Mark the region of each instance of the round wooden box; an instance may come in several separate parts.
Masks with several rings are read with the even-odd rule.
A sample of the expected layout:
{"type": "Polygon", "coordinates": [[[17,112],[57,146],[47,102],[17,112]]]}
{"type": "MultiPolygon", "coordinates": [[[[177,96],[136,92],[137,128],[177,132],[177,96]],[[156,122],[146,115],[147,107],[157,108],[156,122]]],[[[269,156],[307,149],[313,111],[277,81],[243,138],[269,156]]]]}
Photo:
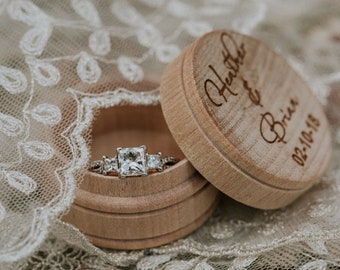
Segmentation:
{"type": "Polygon", "coordinates": [[[281,56],[276,53],[265,44],[251,37],[227,30],[219,30],[204,35],[187,48],[174,62],[169,65],[164,73],[161,84],[161,103],[163,112],[169,128],[180,148],[196,169],[209,181],[225,194],[247,205],[263,209],[273,209],[286,206],[317,182],[328,166],[331,155],[331,138],[328,123],[321,106],[306,83],[281,56]]]}
{"type": "Polygon", "coordinates": [[[92,160],[98,160],[104,155],[112,156],[116,155],[116,147],[131,147],[146,145],[150,154],[161,151],[164,156],[173,156],[180,159],[178,163],[160,173],[156,173],[143,177],[131,177],[123,179],[112,176],[105,176],[91,172],[87,172],[77,192],[75,200],[69,212],[63,219],[78,228],[97,246],[118,249],[139,249],[158,246],[180,238],[192,232],[205,222],[212,213],[217,205],[220,195],[219,191],[203,178],[196,171],[184,156],[173,139],[166,125],[159,106],[119,106],[102,110],[93,125],[92,160]]]}

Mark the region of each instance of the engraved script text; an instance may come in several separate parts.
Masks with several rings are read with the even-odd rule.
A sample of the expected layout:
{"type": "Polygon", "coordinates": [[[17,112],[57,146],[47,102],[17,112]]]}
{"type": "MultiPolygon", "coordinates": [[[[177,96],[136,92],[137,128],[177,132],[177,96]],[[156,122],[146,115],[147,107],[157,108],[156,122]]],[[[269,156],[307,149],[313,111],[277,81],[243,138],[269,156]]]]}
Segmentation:
{"type": "Polygon", "coordinates": [[[210,101],[216,106],[222,106],[223,102],[228,102],[227,93],[233,96],[239,95],[231,89],[232,82],[237,76],[241,65],[243,64],[243,60],[245,56],[245,51],[243,42],[239,47],[231,35],[227,33],[222,33],[220,37],[220,41],[222,46],[221,55],[223,64],[226,69],[224,77],[219,73],[213,65],[208,66],[214,75],[214,78],[205,80],[204,84],[204,88],[207,95],[210,101]],[[216,99],[216,93],[220,97],[216,99]]]}
{"type": "Polygon", "coordinates": [[[292,116],[295,112],[298,105],[298,99],[290,99],[290,103],[285,112],[281,109],[281,111],[283,114],[280,119],[276,119],[271,112],[267,112],[261,115],[260,127],[260,131],[262,138],[268,143],[272,143],[279,142],[288,143],[285,139],[286,133],[287,122],[291,120],[292,116]]]}
{"type": "Polygon", "coordinates": [[[308,158],[308,152],[314,142],[314,134],[317,132],[320,125],[320,120],[315,117],[311,114],[308,114],[305,124],[304,131],[303,129],[300,133],[299,140],[299,144],[294,148],[294,152],[292,155],[293,160],[299,165],[303,167],[308,158]]]}
{"type": "MultiPolygon", "coordinates": [[[[219,107],[228,102],[228,99],[239,95],[236,86],[232,86],[234,79],[238,77],[246,55],[246,52],[244,43],[238,44],[231,34],[225,32],[220,35],[219,40],[221,47],[221,53],[220,64],[216,66],[209,64],[208,66],[210,77],[204,81],[204,89],[207,97],[214,106],[219,107]],[[221,72],[221,66],[223,70],[221,72]]],[[[276,114],[270,111],[264,110],[260,115],[259,131],[262,138],[265,142],[270,144],[279,143],[287,144],[286,134],[288,126],[295,114],[299,105],[299,101],[297,97],[289,98],[289,103],[284,109],[280,108],[280,113],[276,114]]],[[[308,156],[308,149],[310,149],[314,141],[314,134],[317,132],[321,122],[311,114],[309,114],[305,123],[306,127],[301,132],[298,137],[299,143],[294,149],[292,158],[299,166],[304,166],[308,156]]],[[[253,106],[264,107],[261,101],[261,95],[260,91],[250,85],[248,80],[243,76],[239,75],[244,91],[248,92],[248,97],[253,106]]]]}

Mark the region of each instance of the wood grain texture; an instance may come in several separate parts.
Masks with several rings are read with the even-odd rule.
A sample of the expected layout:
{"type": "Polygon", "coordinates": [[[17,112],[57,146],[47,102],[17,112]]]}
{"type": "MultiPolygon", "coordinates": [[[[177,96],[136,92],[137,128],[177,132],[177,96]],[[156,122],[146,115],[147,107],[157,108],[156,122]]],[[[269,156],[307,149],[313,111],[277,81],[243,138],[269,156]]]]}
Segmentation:
{"type": "Polygon", "coordinates": [[[208,210],[199,217],[193,222],[188,225],[173,232],[170,232],[166,234],[154,237],[149,238],[128,240],[120,239],[111,239],[85,234],[89,238],[92,243],[98,246],[108,248],[121,249],[125,250],[127,249],[132,250],[149,248],[166,244],[179,239],[186,236],[194,231],[202,225],[212,214],[216,208],[219,200],[215,200],[215,201],[208,210]]]}
{"type": "Polygon", "coordinates": [[[290,203],[319,180],[327,167],[331,156],[331,139],[327,120],[320,105],[307,85],[285,60],[260,41],[231,31],[214,31],[197,40],[168,67],[162,79],[161,90],[161,99],[162,109],[170,130],[185,155],[202,175],[224,193],[241,202],[251,206],[266,209],[273,209],[285,206],[290,203]]]}
{"type": "Polygon", "coordinates": [[[69,212],[63,219],[77,227],[88,236],[93,243],[99,246],[120,249],[137,249],[151,247],[170,242],[191,232],[196,229],[209,217],[216,206],[220,196],[220,192],[203,178],[193,167],[180,150],[168,129],[162,114],[160,106],[151,107],[139,106],[134,107],[122,106],[102,110],[94,123],[93,130],[93,139],[91,147],[92,155],[92,160],[100,159],[102,155],[114,156],[116,147],[130,147],[145,144],[151,154],[160,151],[166,156],[173,156],[180,159],[178,163],[162,172],[153,174],[143,177],[133,177],[122,179],[112,176],[106,176],[90,172],[85,173],[84,181],[80,184],[74,203],[69,212]],[[136,121],[130,121],[136,116],[136,121]]]}
{"type": "MultiPolygon", "coordinates": [[[[105,194],[99,194],[93,193],[79,189],[74,203],[85,208],[107,213],[120,213],[124,214],[131,213],[135,214],[136,213],[153,211],[173,205],[188,198],[205,186],[208,182],[200,176],[192,175],[180,184],[172,188],[162,191],[146,195],[136,196],[109,196],[105,194]]],[[[154,175],[154,176],[158,177],[160,181],[159,182],[163,181],[162,174],[154,175]]],[[[139,180],[145,181],[148,176],[142,178],[139,180]]]]}
{"type": "MultiPolygon", "coordinates": [[[[95,210],[90,209],[74,204],[68,215],[66,220],[74,225],[82,231],[88,234],[104,238],[122,240],[129,240],[150,238],[167,234],[178,230],[194,222],[212,207],[215,202],[219,192],[216,188],[207,183],[203,187],[196,191],[190,191],[193,193],[187,193],[186,198],[175,203],[167,206],[158,205],[157,209],[144,212],[140,211],[133,213],[114,213],[102,212],[101,209],[95,210]]],[[[176,192],[171,195],[176,198],[176,192]]],[[[140,198],[142,204],[145,198],[140,198]]]]}

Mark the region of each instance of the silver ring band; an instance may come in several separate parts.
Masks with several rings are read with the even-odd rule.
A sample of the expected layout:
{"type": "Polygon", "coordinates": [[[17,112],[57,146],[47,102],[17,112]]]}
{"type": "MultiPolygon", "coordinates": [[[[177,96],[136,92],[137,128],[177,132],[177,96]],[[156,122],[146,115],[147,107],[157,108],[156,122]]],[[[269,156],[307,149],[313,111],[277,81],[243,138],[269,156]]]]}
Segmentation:
{"type": "Polygon", "coordinates": [[[140,176],[145,176],[155,172],[160,172],[164,170],[177,163],[179,161],[173,157],[168,157],[162,158],[161,151],[156,154],[148,154],[146,146],[144,145],[138,147],[120,148],[122,147],[117,148],[117,156],[111,157],[103,156],[101,160],[97,160],[90,163],[89,170],[93,172],[104,175],[108,175],[117,176],[121,178],[140,176]]]}

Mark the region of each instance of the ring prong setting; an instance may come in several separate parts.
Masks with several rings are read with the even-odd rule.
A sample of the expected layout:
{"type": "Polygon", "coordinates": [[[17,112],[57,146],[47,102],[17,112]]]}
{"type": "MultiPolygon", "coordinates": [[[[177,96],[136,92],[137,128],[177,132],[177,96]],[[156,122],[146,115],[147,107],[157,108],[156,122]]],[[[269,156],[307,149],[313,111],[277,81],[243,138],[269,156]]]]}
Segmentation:
{"type": "Polygon", "coordinates": [[[162,158],[162,153],[150,154],[147,153],[147,147],[144,145],[137,147],[130,147],[126,148],[120,147],[116,148],[117,155],[113,157],[102,156],[102,159],[95,161],[90,164],[89,170],[93,172],[105,175],[116,176],[123,178],[139,176],[145,176],[155,172],[162,172],[163,170],[176,163],[174,158],[170,157],[162,158]]]}

